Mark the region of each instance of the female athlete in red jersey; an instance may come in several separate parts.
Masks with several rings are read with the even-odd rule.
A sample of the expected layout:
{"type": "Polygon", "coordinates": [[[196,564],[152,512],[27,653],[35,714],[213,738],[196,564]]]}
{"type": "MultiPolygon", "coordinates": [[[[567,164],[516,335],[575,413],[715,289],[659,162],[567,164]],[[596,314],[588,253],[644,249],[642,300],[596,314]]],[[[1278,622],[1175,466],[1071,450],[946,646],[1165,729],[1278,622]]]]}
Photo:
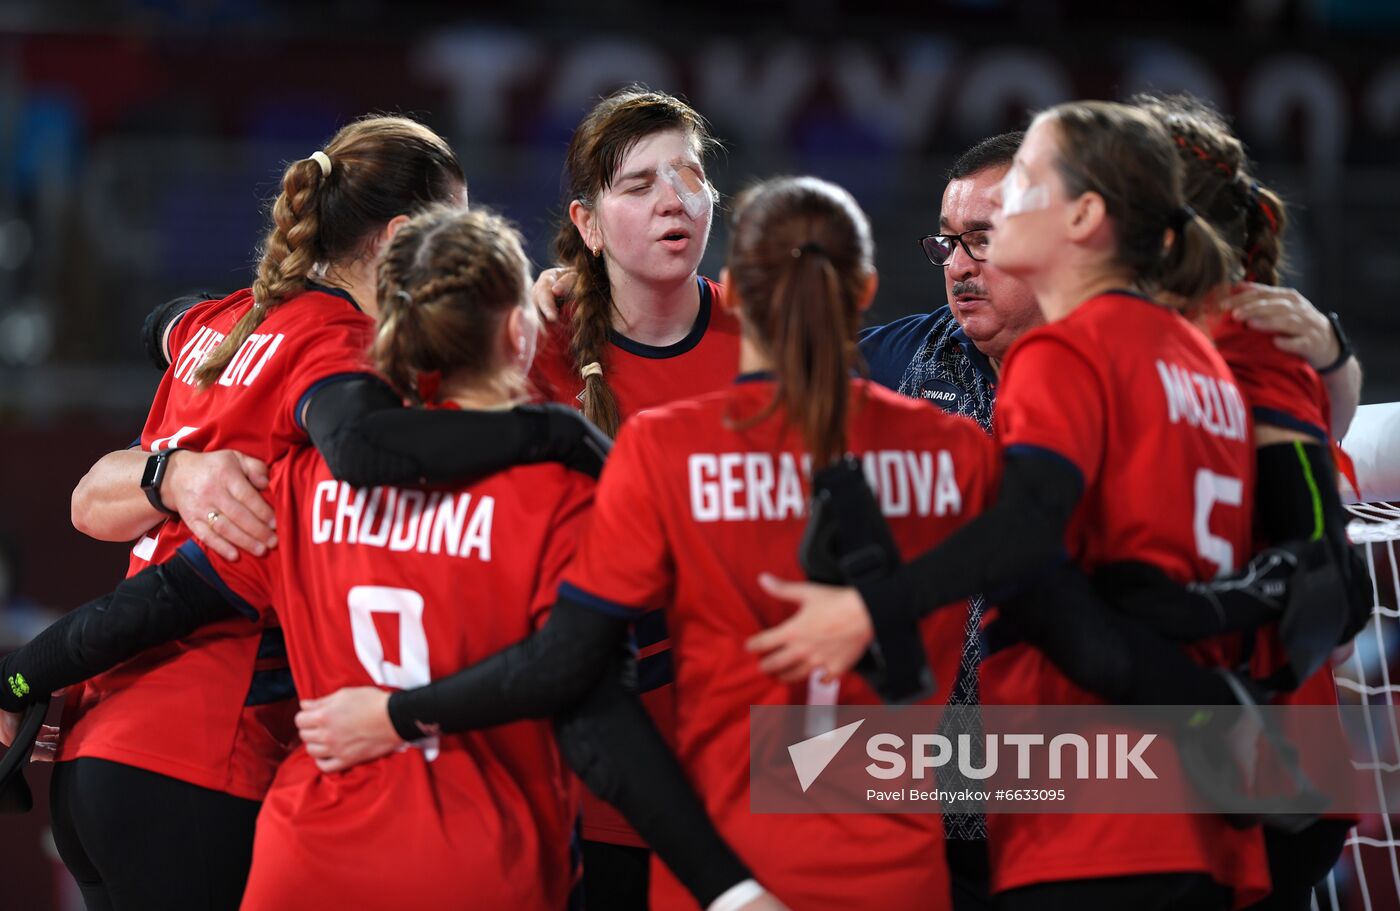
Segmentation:
{"type": "MultiPolygon", "coordinates": [[[[240,498],[225,490],[211,502],[201,499],[200,486],[161,487],[162,469],[217,464],[211,475],[225,485],[242,475],[225,469],[264,464],[310,434],[336,466],[338,475],[361,483],[459,477],[464,466],[443,464],[466,452],[424,430],[456,422],[457,437],[490,421],[506,443],[520,415],[422,415],[403,411],[401,397],[371,377],[364,354],[372,333],[373,277],[374,262],[385,240],[413,212],[433,202],[465,201],[464,179],[453,152],[430,129],[402,118],[371,117],[349,125],[313,156],[287,167],[254,288],[180,312],[161,312],[150,328],[169,362],[138,449],[106,456],[75,493],[75,512],[105,523],[103,537],[128,538],[147,531],[133,553],[131,572],[164,560],[193,533],[213,546],[224,540],[212,530],[243,522],[256,527],[260,497],[240,498]],[[185,522],[170,516],[176,490],[185,522]],[[371,422],[344,419],[377,408],[371,422]]],[[[69,696],[53,794],[56,843],[92,908],[235,907],[245,878],[258,803],[293,737],[291,689],[275,623],[265,631],[238,623],[208,630],[102,675],[69,696]],[[168,836],[153,851],[144,837],[157,824],[168,836]]],[[[559,424],[560,415],[540,412],[528,417],[559,424]]],[[[255,548],[253,538],[230,535],[229,541],[255,548]]]]}
{"type": "MultiPolygon", "coordinates": [[[[1265,550],[1249,571],[1296,587],[1304,575],[1315,594],[1303,600],[1271,596],[1239,575],[1215,581],[1216,595],[1207,599],[1173,588],[1165,575],[1142,564],[1099,567],[1099,588],[1116,606],[1176,642],[1190,643],[1226,632],[1263,630],[1249,666],[1239,668],[1260,701],[1273,695],[1274,704],[1335,704],[1336,698],[1328,656],[1331,647],[1349,640],[1369,618],[1371,599],[1368,577],[1347,544],[1335,468],[1329,453],[1329,424],[1336,419],[1325,381],[1311,365],[1248,323],[1255,304],[1295,292],[1270,286],[1277,281],[1285,214],[1281,199],[1254,180],[1242,145],[1215,111],[1194,98],[1141,96],[1133,103],[1156,117],[1170,133],[1184,167],[1186,199],[1235,249],[1241,275],[1252,282],[1200,302],[1179,301],[1212,336],[1253,415],[1258,471],[1255,526],[1263,544],[1288,544],[1291,551],[1265,550]],[[1301,570],[1291,562],[1269,562],[1300,554],[1301,570]]],[[[1091,603],[1092,594],[1077,587],[1065,592],[1042,591],[1017,608],[1021,630],[1034,640],[1075,682],[1113,702],[1194,705],[1233,701],[1221,678],[1174,658],[1091,603]],[[1039,621],[1024,622],[1032,610],[1039,621]]],[[[1308,908],[1312,887],[1336,861],[1352,819],[1340,817],[1321,820],[1298,832],[1266,827],[1272,891],[1256,911],[1308,908]]],[[[1348,361],[1344,352],[1325,356],[1323,365],[1348,361]]],[[[1327,772],[1319,766],[1310,777],[1324,781],[1327,772]]]]}
{"type": "MultiPolygon", "coordinates": [[[[282,542],[266,559],[229,562],[215,556],[205,565],[221,583],[260,612],[276,606],[299,695],[312,699],[346,685],[414,686],[457,669],[527,635],[544,620],[559,574],[571,557],[592,498],[592,479],[554,464],[521,466],[456,489],[355,488],[336,481],[321,455],[301,448],[273,466],[270,478],[282,542]]],[[[407,899],[420,908],[505,907],[542,910],[564,908],[571,885],[570,843],[577,797],[546,721],[526,721],[472,734],[436,737],[342,775],[322,775],[305,749],[296,749],[280,768],[260,813],[244,909],[304,908],[308,883],[325,907],[393,908],[407,899]]],[[[484,212],[441,209],[419,216],[397,232],[379,272],[380,325],[374,348],[377,368],[398,389],[433,408],[506,408],[522,394],[538,326],[527,298],[529,279],[519,236],[500,219],[484,212]]]]}
{"type": "MultiPolygon", "coordinates": [[[[529,715],[575,700],[632,617],[662,607],[676,634],[679,758],[715,823],[760,880],[786,902],[801,908],[949,908],[941,823],[936,815],[765,815],[749,809],[748,706],[805,703],[814,694],[808,679],[789,685],[764,676],[744,653],[745,638],[787,614],[758,587],[759,571],[795,572],[806,511],[807,476],[849,452],[881,468],[874,473],[899,549],[910,553],[944,537],[983,506],[993,481],[993,446],[974,424],[852,378],[858,317],[876,287],[868,225],[848,193],[815,178],[786,178],[763,183],[740,198],[725,283],[743,326],[742,375],[729,389],[637,415],[624,426],[599,490],[593,521],[564,580],[549,624],[530,640],[446,680],[388,697],[363,689],[337,693],[298,718],[304,736],[332,768],[389,750],[425,723],[456,731],[492,722],[504,706],[529,715]]],[[[949,610],[929,619],[919,629],[928,649],[960,638],[961,611],[949,610]]],[[[824,697],[852,705],[879,701],[865,681],[851,673],[824,697]]],[[[690,906],[669,877],[654,876],[651,905],[659,910],[690,906]]],[[[953,680],[957,655],[943,651],[942,681],[953,680]]]]}
{"type": "MultiPolygon", "coordinates": [[[[337,480],[323,456],[302,447],[273,465],[271,486],[284,540],[264,559],[231,562],[187,540],[172,560],[137,573],[111,594],[71,613],[24,648],[1,659],[4,679],[25,681],[40,693],[73,683],[200,627],[241,613],[256,619],[274,606],[285,630],[296,688],[310,699],[339,686],[371,683],[390,688],[421,684],[526,636],[544,618],[560,573],[573,551],[592,495],[593,481],[558,464],[517,467],[458,488],[353,487],[337,480]]],[[[523,721],[461,737],[414,728],[420,746],[343,775],[321,775],[316,743],[294,753],[280,768],[260,814],[244,908],[305,907],[304,884],[315,882],[318,902],[337,907],[396,907],[406,892],[427,908],[455,908],[478,901],[489,907],[562,908],[569,891],[574,792],[547,724],[523,721]]],[[[525,262],[517,235],[494,215],[443,208],[420,215],[397,232],[380,271],[377,366],[407,397],[442,409],[503,407],[521,393],[535,338],[534,312],[525,300],[525,262]]],[[[635,764],[620,774],[597,750],[597,740],[572,736],[568,713],[560,718],[559,741],[584,779],[614,796],[705,904],[738,885],[722,908],[781,911],[715,833],[669,754],[632,702],[634,735],[609,742],[635,764]]],[[[32,692],[0,690],[0,707],[22,709],[32,692]]],[[[592,698],[607,705],[625,691],[605,682],[592,698]]]]}
{"type": "MultiPolygon", "coordinates": [[[[68,697],[53,787],[56,844],[92,907],[236,907],[246,874],[254,816],[274,770],[292,740],[290,690],[278,629],[238,624],[212,628],[96,678],[68,697]],[[156,852],[139,834],[153,829],[167,833],[156,852]]],[[[363,372],[373,322],[358,306],[371,301],[373,259],[383,241],[416,207],[465,198],[465,182],[453,152],[429,128],[401,118],[367,118],[344,128],[321,152],[287,167],[254,287],[186,312],[167,333],[171,359],[141,437],[142,450],[112,454],[91,479],[119,489],[117,497],[145,500],[134,478],[149,459],[167,459],[171,450],[237,450],[265,463],[305,436],[302,398],[326,377],[363,372]]],[[[134,549],[130,573],[169,557],[182,542],[225,519],[226,512],[212,510],[189,523],[172,519],[149,531],[134,549]]],[[[105,509],[111,523],[162,516],[158,464],[146,484],[152,501],[132,510],[105,509]]]]}
{"type": "MultiPolygon", "coordinates": [[[[1337,472],[1329,453],[1338,411],[1329,400],[1330,386],[1314,366],[1277,345],[1273,336],[1251,325],[1252,304],[1292,292],[1277,287],[1287,211],[1280,197],[1254,179],[1244,148],[1217,112],[1199,100],[1186,96],[1134,98],[1134,103],[1158,117],[1172,136],[1185,169],[1188,201],[1238,250],[1247,285],[1205,312],[1206,325],[1253,412],[1259,471],[1256,527],[1269,544],[1291,540],[1315,541],[1323,557],[1362,585],[1361,597],[1349,599],[1361,608],[1344,617],[1338,601],[1325,605],[1321,622],[1336,624],[1344,641],[1369,619],[1370,591],[1365,570],[1355,566],[1345,534],[1346,516],[1338,496],[1337,472]]],[[[1273,892],[1251,911],[1303,911],[1310,906],[1312,886],[1324,877],[1340,855],[1351,818],[1326,818],[1297,833],[1266,830],[1273,892]]],[[[1289,651],[1272,625],[1263,635],[1253,665],[1254,676],[1279,694],[1275,704],[1336,704],[1336,691],[1326,654],[1307,656],[1321,665],[1312,672],[1289,665],[1289,651]]],[[[1343,350],[1315,366],[1331,374],[1358,368],[1343,350]]],[[[1355,402],[1342,402],[1347,421],[1355,402]]]]}
{"type": "MultiPolygon", "coordinates": [[[[576,127],[565,158],[566,211],[555,240],[556,259],[575,275],[571,297],[559,320],[549,323],[531,378],[538,392],[547,400],[574,406],[611,437],[636,412],[721,388],[731,381],[738,366],[739,326],[733,314],[722,306],[720,286],[696,273],[708,243],[716,194],[705,176],[705,161],[715,144],[702,117],[680,99],[633,86],[602,99],[576,127]]],[[[584,826],[585,887],[592,903],[615,911],[645,908],[648,859],[643,841],[611,806],[585,795],[584,826]]],[[[643,701],[664,734],[671,735],[675,710],[670,649],[660,613],[641,618],[635,627],[643,701]]]]}
{"type": "MultiPolygon", "coordinates": [[[[1056,107],[1037,117],[1008,177],[992,255],[994,264],[1031,284],[1050,323],[1020,339],[1007,358],[998,404],[998,439],[1006,459],[1001,492],[993,508],[942,547],[857,592],[798,583],[774,586],[774,592],[805,604],[794,620],[753,640],[766,669],[790,679],[848,668],[871,640],[868,608],[923,613],[942,602],[977,591],[1013,589],[1044,577],[1062,548],[1085,570],[1126,559],[1152,563],[1178,582],[1209,578],[1247,556],[1254,455],[1248,420],[1228,369],[1201,334],[1178,314],[1140,295],[1166,292],[1194,301],[1229,275],[1230,250],[1211,228],[1183,204],[1180,164],[1169,136],[1149,116],[1119,104],[1081,103],[1056,107]],[[1218,390],[1221,402],[1237,402],[1208,426],[1175,410],[1163,372],[1218,390]]],[[[1258,899],[1268,888],[1261,836],[1257,830],[1235,831],[1216,816],[1015,816],[991,819],[993,881],[999,907],[1224,908],[1258,899]]],[[[1021,642],[990,656],[982,666],[984,701],[1017,704],[1098,702],[1070,682],[1042,654],[1021,642]]],[[[1213,643],[1196,651],[1206,665],[1230,664],[1236,656],[1213,643]]]]}

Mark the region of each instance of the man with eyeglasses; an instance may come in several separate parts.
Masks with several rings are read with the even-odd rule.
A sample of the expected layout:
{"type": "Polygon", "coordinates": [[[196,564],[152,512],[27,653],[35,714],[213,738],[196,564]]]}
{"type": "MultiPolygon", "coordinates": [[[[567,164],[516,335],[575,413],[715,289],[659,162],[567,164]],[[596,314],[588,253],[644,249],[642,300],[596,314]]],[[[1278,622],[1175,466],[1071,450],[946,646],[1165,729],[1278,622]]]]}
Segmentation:
{"type": "Polygon", "coordinates": [[[971,417],[990,433],[996,384],[1002,358],[1018,336],[1044,321],[1032,292],[1022,283],[986,264],[991,232],[992,192],[1006,173],[1024,134],[1011,132],[984,139],[962,154],[950,169],[940,205],[939,234],[923,237],[919,243],[931,262],[943,270],[948,304],[929,313],[912,315],[863,332],[860,345],[874,381],[909,396],[927,399],[947,411],[971,417]]]}
{"type": "MultiPolygon", "coordinates": [[[[950,170],[942,198],[938,234],[921,238],[920,245],[932,264],[943,269],[948,304],[929,313],[909,316],[862,332],[860,347],[874,381],[911,397],[927,399],[944,410],[972,418],[990,434],[997,381],[1002,359],[1012,344],[1024,332],[1045,322],[1033,294],[1024,284],[986,264],[994,207],[990,196],[1008,170],[1024,133],[1010,132],[982,140],[960,156],[950,170]]],[[[956,806],[944,815],[947,857],[955,911],[991,909],[985,819],[980,812],[957,812],[956,806]]],[[[958,676],[948,697],[948,705],[978,704],[979,631],[983,607],[981,597],[971,599],[958,676]]],[[[940,773],[939,788],[955,792],[973,784],[940,773]]],[[[978,732],[959,728],[955,733],[968,733],[979,743],[978,732]]]]}

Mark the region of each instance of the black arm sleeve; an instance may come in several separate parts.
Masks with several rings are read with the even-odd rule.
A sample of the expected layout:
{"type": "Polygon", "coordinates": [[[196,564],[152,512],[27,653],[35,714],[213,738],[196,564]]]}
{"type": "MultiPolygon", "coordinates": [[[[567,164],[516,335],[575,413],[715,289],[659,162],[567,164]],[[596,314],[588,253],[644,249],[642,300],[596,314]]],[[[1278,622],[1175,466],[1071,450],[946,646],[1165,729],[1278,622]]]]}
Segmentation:
{"type": "Polygon", "coordinates": [[[1065,559],[1064,536],[1071,514],[1083,491],[1083,479],[1069,463],[1033,454],[1011,454],[1006,457],[1002,481],[996,503],[932,550],[903,565],[898,571],[856,585],[867,606],[901,604],[921,618],[940,606],[985,592],[992,601],[1003,600],[1051,571],[1065,559]]]}
{"type": "Polygon", "coordinates": [[[1261,447],[1258,451],[1258,478],[1255,522],[1257,538],[1280,545],[1257,554],[1242,570],[1185,588],[1170,581],[1158,568],[1136,563],[1112,564],[1095,571],[1095,583],[1102,595],[1140,621],[1176,641],[1188,642],[1227,632],[1248,631],[1289,616],[1288,629],[1310,639],[1321,637],[1348,640],[1369,621],[1372,600],[1367,574],[1357,568],[1358,558],[1346,539],[1347,515],[1339,499],[1334,464],[1326,448],[1316,444],[1291,442],[1261,447]],[[1315,601],[1321,625],[1306,620],[1315,601]],[[1304,594],[1303,586],[1318,586],[1314,593],[1304,594]],[[1344,605],[1345,617],[1336,617],[1337,606],[1344,605]],[[1326,625],[1333,620],[1341,626],[1340,632],[1326,625]]]}
{"type": "Polygon", "coordinates": [[[367,373],[331,382],[313,392],[303,417],[311,440],[337,478],[357,486],[384,484],[458,483],[520,464],[553,460],[597,478],[612,443],[576,411],[557,404],[519,406],[505,411],[469,411],[409,409],[385,382],[367,373]]]}
{"type": "Polygon", "coordinates": [[[675,759],[644,710],[628,681],[632,662],[615,661],[591,692],[571,710],[555,718],[555,729],[563,753],[571,768],[596,795],[617,807],[703,908],[751,874],[715,829],[675,759]]]}
{"type": "Polygon", "coordinates": [[[203,625],[235,615],[236,610],[183,559],[178,556],[167,563],[148,568],[122,582],[113,592],[94,600],[67,614],[22,648],[0,659],[0,710],[20,711],[33,699],[87,679],[110,668],[148,648],[183,637],[203,625]]]}
{"type": "MultiPolygon", "coordinates": [[[[1040,649],[1072,682],[1112,703],[1127,705],[1227,705],[1236,702],[1223,677],[1189,658],[1182,647],[1115,609],[1100,597],[1082,572],[1073,566],[1062,566],[1040,587],[1002,602],[999,624],[1005,622],[1014,634],[1040,649]]],[[[1175,585],[1176,592],[1186,595],[1185,589],[1175,585]]]]}
{"type": "Polygon", "coordinates": [[[434,727],[448,733],[478,729],[521,719],[549,717],[569,709],[597,684],[613,660],[627,653],[627,620],[611,617],[561,597],[544,626],[530,637],[450,676],[418,688],[393,692],[387,706],[394,728],[406,741],[421,738],[434,727]]]}
{"type": "Polygon", "coordinates": [[[166,331],[171,324],[194,306],[205,301],[221,299],[222,295],[201,291],[174,298],[155,307],[147,316],[143,322],[141,333],[143,347],[148,357],[156,367],[163,371],[170,366],[164,347],[164,339],[166,331]]]}

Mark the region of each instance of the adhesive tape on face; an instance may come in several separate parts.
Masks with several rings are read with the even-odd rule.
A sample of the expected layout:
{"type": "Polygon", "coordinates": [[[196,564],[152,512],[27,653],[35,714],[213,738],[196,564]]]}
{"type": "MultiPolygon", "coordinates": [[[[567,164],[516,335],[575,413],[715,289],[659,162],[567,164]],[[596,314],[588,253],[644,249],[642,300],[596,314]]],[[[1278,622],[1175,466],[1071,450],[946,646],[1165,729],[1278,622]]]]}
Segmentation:
{"type": "Polygon", "coordinates": [[[1039,184],[1029,185],[1022,174],[1013,168],[1006,174],[1001,183],[1002,208],[1001,213],[1004,218],[1048,208],[1049,204],[1049,192],[1047,187],[1039,184]]]}
{"type": "Polygon", "coordinates": [[[693,220],[698,220],[709,211],[713,201],[709,185],[694,169],[684,164],[678,169],[669,162],[663,162],[658,170],[658,177],[669,184],[676,193],[687,215],[693,220]]]}

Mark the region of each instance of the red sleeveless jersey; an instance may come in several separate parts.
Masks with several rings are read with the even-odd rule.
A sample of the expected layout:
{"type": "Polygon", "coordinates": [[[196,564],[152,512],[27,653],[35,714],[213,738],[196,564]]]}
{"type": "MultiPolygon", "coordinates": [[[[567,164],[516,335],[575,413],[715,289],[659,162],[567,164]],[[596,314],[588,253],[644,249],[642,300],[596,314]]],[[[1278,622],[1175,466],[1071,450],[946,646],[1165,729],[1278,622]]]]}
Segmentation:
{"type": "MultiPolygon", "coordinates": [[[[152,649],[68,692],[59,760],[92,757],[114,761],[248,799],[260,799],[296,734],[290,718],[296,712],[279,631],[238,621],[211,625],[180,641],[152,649]]],[[[272,309],[217,381],[202,391],[195,383],[194,370],[252,306],[252,292],[244,290],[222,300],[203,303],[185,313],[169,334],[171,365],[163,376],[141,437],[141,448],[151,452],[176,447],[204,451],[233,448],[270,463],[306,437],[298,407],[315,384],[334,375],[369,371],[365,356],[375,323],[341,293],[311,289],[272,309]]],[[[143,536],[134,547],[128,575],[169,558],[192,533],[175,516],[143,536]]]]}
{"type": "MultiPolygon", "coordinates": [[[[625,616],[664,609],[671,632],[675,659],[678,757],[719,830],[764,884],[794,909],[930,909],[948,895],[941,817],[934,814],[757,815],[749,811],[749,707],[806,703],[807,688],[787,685],[761,673],[744,640],[792,615],[792,606],[766,596],[757,585],[760,571],[800,579],[797,557],[811,484],[802,444],[778,413],[747,429],[735,429],[734,422],[761,412],[775,392],[771,379],[747,378],[729,389],[636,416],[624,426],[600,483],[594,520],[560,591],[601,610],[625,616]]],[[[853,382],[847,448],[861,458],[902,552],[912,556],[934,546],[987,504],[997,475],[995,446],[975,424],[863,381],[853,382]]],[[[945,690],[956,679],[958,656],[966,614],[966,605],[935,611],[922,625],[936,678],[945,690]]],[[[695,908],[667,871],[653,862],[652,908],[695,908]]],[[[839,702],[871,705],[879,699],[856,674],[840,679],[839,702]]],[[[928,700],[936,706],[946,700],[946,690],[928,700]]]]}
{"type": "MultiPolygon", "coordinates": [[[[998,441],[1006,452],[1033,452],[1070,463],[1083,477],[1084,491],[1066,534],[1070,557],[1088,572],[1105,563],[1132,560],[1152,563],[1178,582],[1207,579],[1241,564],[1250,554],[1255,447],[1247,406],[1227,367],[1204,334],[1175,313],[1131,293],[1110,292],[1088,300],[1063,320],[1030,331],[1013,346],[1005,363],[995,419],[998,441]]],[[[1182,871],[1202,871],[1234,890],[1237,907],[1261,898],[1270,886],[1260,829],[1240,831],[1213,815],[1013,815],[988,817],[995,892],[1046,881],[1182,871]]],[[[1038,651],[1021,643],[986,658],[980,672],[984,704],[1094,704],[1102,701],[1075,686],[1038,651]]],[[[1198,661],[1223,665],[1238,656],[1238,642],[1224,640],[1195,646],[1198,661]]]]}
{"type": "MultiPolygon", "coordinates": [[[[334,479],[318,453],[302,448],[275,466],[271,482],[281,541],[267,559],[231,562],[205,555],[203,565],[255,616],[273,607],[285,632],[292,673],[301,698],[316,698],[348,686],[414,687],[447,676],[525,638],[542,625],[591,504],[594,481],[554,463],[518,467],[454,490],[355,488],[334,479]]],[[[300,745],[283,763],[260,811],[245,908],[305,908],[311,883],[317,907],[393,908],[406,901],[423,908],[480,907],[556,910],[565,906],[571,884],[570,839],[578,809],[575,788],[546,721],[519,721],[471,733],[433,737],[342,773],[322,774],[300,745]]]]}
{"type": "MultiPolygon", "coordinates": [[[[697,279],[701,304],[691,331],[680,342],[664,347],[642,345],[613,331],[604,361],[604,376],[615,394],[623,423],[639,412],[682,399],[704,394],[726,387],[738,372],[740,326],[736,317],[722,306],[722,287],[703,277],[697,279]]],[[[642,702],[668,742],[673,740],[675,711],[670,644],[661,614],[640,618],[635,628],[642,702]]],[[[530,378],[538,394],[545,399],[579,408],[583,382],[571,351],[568,316],[547,328],[530,378]]],[[[583,834],[588,840],[643,847],[644,842],[614,807],[585,792],[583,834]]]]}

